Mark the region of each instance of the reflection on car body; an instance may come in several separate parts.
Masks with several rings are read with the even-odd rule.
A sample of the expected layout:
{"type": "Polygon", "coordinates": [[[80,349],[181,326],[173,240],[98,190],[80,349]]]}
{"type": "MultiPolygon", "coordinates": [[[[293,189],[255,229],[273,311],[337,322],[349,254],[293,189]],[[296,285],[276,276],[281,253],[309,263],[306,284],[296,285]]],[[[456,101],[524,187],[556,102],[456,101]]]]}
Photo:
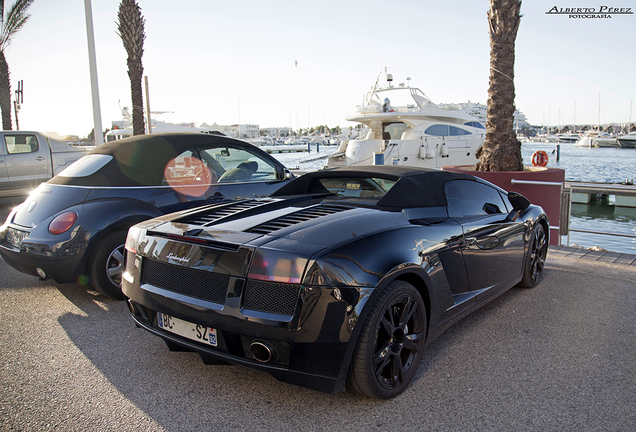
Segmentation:
{"type": "Polygon", "coordinates": [[[122,282],[135,323],[165,340],[169,348],[197,350],[207,362],[212,358],[264,370],[283,381],[327,392],[343,391],[346,382],[350,389],[372,397],[389,398],[401,393],[413,379],[425,346],[458,319],[515,285],[530,287],[539,282],[547,249],[548,222],[543,210],[516,193],[508,193],[480,179],[464,174],[404,167],[341,167],[305,174],[281,188],[270,197],[187,210],[140,223],[130,229],[126,243],[126,269],[122,282]],[[197,326],[215,330],[216,347],[192,337],[197,326]],[[163,316],[180,319],[191,332],[174,332],[160,324],[163,316]]]}

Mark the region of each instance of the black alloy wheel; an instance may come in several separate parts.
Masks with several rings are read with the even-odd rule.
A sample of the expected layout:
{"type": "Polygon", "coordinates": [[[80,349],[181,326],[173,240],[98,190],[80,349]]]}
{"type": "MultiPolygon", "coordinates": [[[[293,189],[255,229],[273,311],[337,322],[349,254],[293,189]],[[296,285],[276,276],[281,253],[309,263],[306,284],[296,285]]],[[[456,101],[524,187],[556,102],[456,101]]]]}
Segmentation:
{"type": "Polygon", "coordinates": [[[544,227],[539,222],[532,231],[528,244],[528,250],[524,270],[523,278],[519,285],[523,287],[530,288],[535,287],[541,279],[547,254],[548,245],[547,238],[544,227]]]}
{"type": "Polygon", "coordinates": [[[124,296],[121,290],[121,280],[123,273],[124,251],[125,242],[127,231],[117,231],[108,234],[96,244],[92,253],[88,264],[91,283],[96,290],[102,294],[114,299],[123,300],[124,296]]]}
{"type": "Polygon", "coordinates": [[[407,388],[415,375],[421,360],[426,334],[426,310],[421,296],[415,287],[403,281],[393,281],[383,290],[370,311],[362,329],[353,357],[348,378],[349,389],[369,397],[385,399],[395,397],[407,388]]]}

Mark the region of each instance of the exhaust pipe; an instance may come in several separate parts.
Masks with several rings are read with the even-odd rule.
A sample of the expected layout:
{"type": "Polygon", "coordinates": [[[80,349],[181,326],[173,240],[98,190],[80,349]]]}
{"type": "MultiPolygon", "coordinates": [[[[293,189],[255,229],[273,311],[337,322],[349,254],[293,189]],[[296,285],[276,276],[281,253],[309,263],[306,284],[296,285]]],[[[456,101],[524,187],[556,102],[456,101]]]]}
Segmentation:
{"type": "Polygon", "coordinates": [[[250,347],[250,351],[252,355],[256,360],[260,362],[265,363],[276,360],[278,356],[275,348],[270,346],[262,341],[256,340],[251,343],[250,347]]]}
{"type": "Polygon", "coordinates": [[[130,311],[133,316],[139,316],[140,314],[140,313],[136,306],[133,302],[132,300],[128,299],[127,304],[130,311]]]}

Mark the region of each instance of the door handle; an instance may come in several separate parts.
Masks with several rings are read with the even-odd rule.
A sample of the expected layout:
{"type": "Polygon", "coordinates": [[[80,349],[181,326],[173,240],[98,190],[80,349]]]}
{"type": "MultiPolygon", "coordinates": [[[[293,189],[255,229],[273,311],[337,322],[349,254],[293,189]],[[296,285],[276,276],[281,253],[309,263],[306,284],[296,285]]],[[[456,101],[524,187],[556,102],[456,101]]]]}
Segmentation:
{"type": "Polygon", "coordinates": [[[40,156],[39,156],[35,159],[38,161],[43,161],[44,159],[44,157],[40,156]]]}
{"type": "Polygon", "coordinates": [[[469,247],[476,243],[477,241],[477,239],[473,237],[467,237],[466,239],[465,237],[462,243],[462,247],[469,247]]]}

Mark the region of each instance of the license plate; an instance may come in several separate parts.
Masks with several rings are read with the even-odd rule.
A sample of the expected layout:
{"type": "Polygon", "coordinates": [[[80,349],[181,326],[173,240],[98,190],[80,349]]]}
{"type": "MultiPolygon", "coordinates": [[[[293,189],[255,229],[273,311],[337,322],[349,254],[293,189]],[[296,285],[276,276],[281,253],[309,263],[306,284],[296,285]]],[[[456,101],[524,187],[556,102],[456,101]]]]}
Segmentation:
{"type": "Polygon", "coordinates": [[[26,238],[29,234],[29,232],[22,231],[12,228],[8,228],[6,235],[6,241],[10,244],[16,247],[20,247],[24,238],[26,238]]]}
{"type": "Polygon", "coordinates": [[[158,313],[157,316],[159,327],[167,331],[195,341],[207,344],[213,346],[217,346],[217,333],[216,329],[211,328],[176,318],[166,314],[158,313]]]}

